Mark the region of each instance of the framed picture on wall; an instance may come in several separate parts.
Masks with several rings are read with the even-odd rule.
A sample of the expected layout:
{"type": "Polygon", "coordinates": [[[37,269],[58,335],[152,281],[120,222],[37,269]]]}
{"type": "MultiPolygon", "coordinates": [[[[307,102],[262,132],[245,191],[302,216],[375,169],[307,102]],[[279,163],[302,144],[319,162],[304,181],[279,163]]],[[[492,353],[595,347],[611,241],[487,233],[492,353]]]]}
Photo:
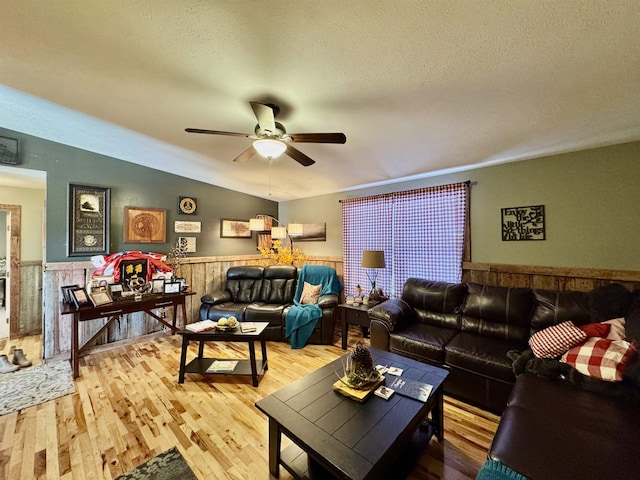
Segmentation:
{"type": "Polygon", "coordinates": [[[67,256],[89,256],[105,254],[109,254],[110,230],[110,188],[73,184],[68,184],[68,207],[67,256]]]}
{"type": "Polygon", "coordinates": [[[252,232],[250,228],[250,224],[249,220],[221,219],[220,226],[220,238],[252,238],[252,232]]]}
{"type": "Polygon", "coordinates": [[[166,243],[166,210],[157,208],[149,208],[126,206],[124,209],[124,243],[166,243]]]}

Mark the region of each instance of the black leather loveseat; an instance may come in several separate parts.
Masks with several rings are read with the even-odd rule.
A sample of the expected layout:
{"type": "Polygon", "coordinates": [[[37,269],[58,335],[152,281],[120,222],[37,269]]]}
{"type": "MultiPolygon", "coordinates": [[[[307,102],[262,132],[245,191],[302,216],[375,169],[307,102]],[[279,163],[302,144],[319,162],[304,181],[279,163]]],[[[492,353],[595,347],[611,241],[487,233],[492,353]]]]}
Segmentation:
{"type": "MultiPolygon", "coordinates": [[[[233,315],[240,321],[269,321],[269,326],[266,333],[266,340],[286,341],[285,328],[286,313],[293,303],[297,285],[298,269],[292,266],[233,266],[227,270],[224,288],[205,295],[201,299],[200,320],[210,319],[215,320],[233,315]]],[[[320,344],[333,344],[333,309],[338,303],[338,296],[330,294],[319,297],[318,305],[322,308],[322,316],[309,339],[309,343],[320,344]]]]}

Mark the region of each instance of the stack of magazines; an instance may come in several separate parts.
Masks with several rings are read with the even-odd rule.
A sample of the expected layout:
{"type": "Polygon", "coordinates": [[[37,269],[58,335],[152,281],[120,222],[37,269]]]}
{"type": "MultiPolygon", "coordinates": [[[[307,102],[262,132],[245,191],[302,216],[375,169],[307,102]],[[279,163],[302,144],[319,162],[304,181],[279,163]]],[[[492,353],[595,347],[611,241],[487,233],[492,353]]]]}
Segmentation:
{"type": "Polygon", "coordinates": [[[201,321],[185,325],[185,329],[193,332],[197,333],[212,329],[216,327],[217,323],[211,320],[203,320],[201,321]]]}
{"type": "Polygon", "coordinates": [[[257,328],[253,322],[241,322],[240,325],[240,329],[242,333],[256,332],[257,328]]]}

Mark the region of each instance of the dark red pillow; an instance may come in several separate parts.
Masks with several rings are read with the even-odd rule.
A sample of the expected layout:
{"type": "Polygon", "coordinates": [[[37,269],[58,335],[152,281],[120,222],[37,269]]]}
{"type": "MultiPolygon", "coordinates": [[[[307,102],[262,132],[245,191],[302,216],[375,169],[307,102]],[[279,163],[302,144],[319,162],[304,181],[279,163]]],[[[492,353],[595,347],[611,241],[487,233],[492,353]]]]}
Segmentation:
{"type": "Polygon", "coordinates": [[[609,333],[611,329],[611,325],[602,323],[590,323],[588,324],[577,327],[586,333],[588,337],[593,337],[606,338],[609,333]]]}

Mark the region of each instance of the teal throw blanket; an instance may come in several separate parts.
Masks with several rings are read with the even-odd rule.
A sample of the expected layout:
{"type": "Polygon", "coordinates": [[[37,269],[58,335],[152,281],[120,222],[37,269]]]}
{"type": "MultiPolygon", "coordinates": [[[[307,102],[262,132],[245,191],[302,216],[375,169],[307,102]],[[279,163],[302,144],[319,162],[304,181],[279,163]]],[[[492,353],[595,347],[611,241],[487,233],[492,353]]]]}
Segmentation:
{"type": "Polygon", "coordinates": [[[478,473],[476,480],[527,480],[527,478],[511,469],[505,465],[495,460],[491,459],[487,460],[478,473]]]}
{"type": "Polygon", "coordinates": [[[319,319],[322,317],[322,309],[316,304],[301,304],[299,300],[306,282],[312,285],[323,285],[320,296],[331,294],[338,295],[342,289],[342,285],[338,277],[334,268],[326,266],[316,265],[305,265],[300,269],[296,291],[294,298],[294,305],[287,311],[285,329],[286,337],[291,345],[292,349],[299,349],[304,347],[315,328],[319,319]]]}

